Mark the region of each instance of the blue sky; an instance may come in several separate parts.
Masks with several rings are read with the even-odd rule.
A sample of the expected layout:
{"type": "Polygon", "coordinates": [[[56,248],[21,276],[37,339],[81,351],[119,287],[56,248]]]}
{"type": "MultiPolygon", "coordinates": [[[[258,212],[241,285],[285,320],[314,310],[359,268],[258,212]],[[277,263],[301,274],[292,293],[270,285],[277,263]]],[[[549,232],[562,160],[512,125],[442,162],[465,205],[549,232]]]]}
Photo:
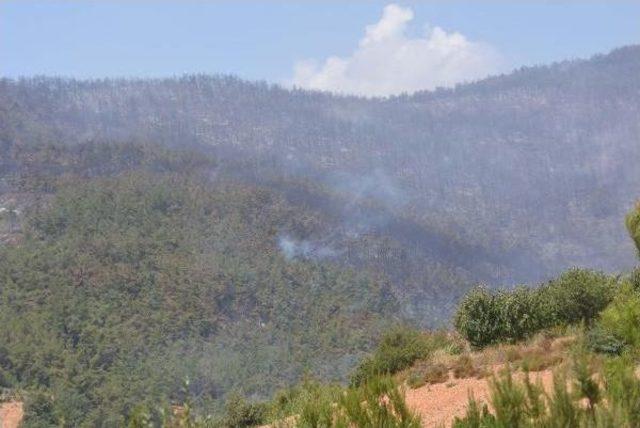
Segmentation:
{"type": "MultiPolygon", "coordinates": [[[[412,55],[429,56],[439,47],[425,48],[438,34],[425,35],[425,26],[442,28],[441,38],[450,46],[457,44],[452,35],[459,32],[469,44],[458,56],[478,55],[475,62],[449,64],[447,71],[434,70],[436,60],[420,65],[419,73],[435,73],[431,80],[421,83],[416,75],[406,76],[408,87],[446,85],[451,80],[466,80],[520,66],[588,56],[627,44],[640,43],[640,1],[492,1],[467,1],[397,2],[395,41],[375,46],[360,56],[367,25],[379,23],[389,1],[210,1],[51,1],[0,1],[0,75],[13,77],[39,74],[84,77],[122,76],[164,76],[195,72],[235,74],[245,78],[294,83],[305,86],[351,91],[354,79],[361,79],[358,71],[391,56],[398,69],[385,73],[380,69],[370,80],[373,85],[416,65],[394,54],[408,46],[415,48],[412,55]],[[481,68],[476,74],[449,72],[453,67],[481,68]],[[326,58],[339,57],[337,72],[326,58]],[[311,65],[300,61],[314,59],[311,65]]],[[[389,20],[395,19],[390,9],[389,20]]]]}

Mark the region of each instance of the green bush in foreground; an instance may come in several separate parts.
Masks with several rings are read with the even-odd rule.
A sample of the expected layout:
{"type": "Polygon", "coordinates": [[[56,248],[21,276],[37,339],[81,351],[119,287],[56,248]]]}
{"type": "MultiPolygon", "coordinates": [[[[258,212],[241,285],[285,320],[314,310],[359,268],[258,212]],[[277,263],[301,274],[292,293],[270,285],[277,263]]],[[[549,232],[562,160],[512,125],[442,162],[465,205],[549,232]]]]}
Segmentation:
{"type": "MultiPolygon", "coordinates": [[[[367,427],[394,428],[420,428],[420,418],[409,410],[405,402],[403,389],[389,376],[375,376],[370,378],[360,386],[344,388],[307,379],[295,386],[277,394],[272,402],[255,405],[249,405],[243,400],[234,399],[233,404],[227,407],[227,415],[223,421],[198,420],[192,417],[187,418],[183,415],[178,418],[174,417],[166,420],[159,426],[168,427],[183,426],[197,428],[214,427],[237,428],[268,424],[275,428],[344,428],[367,427]],[[246,417],[256,415],[260,416],[259,420],[246,417]],[[253,411],[247,411],[248,406],[252,407],[253,411]],[[262,409],[257,413],[253,410],[262,409]]],[[[146,425],[133,425],[129,426],[148,426],[146,425]]]]}
{"type": "Polygon", "coordinates": [[[629,234],[636,246],[639,256],[640,254],[640,202],[638,202],[633,210],[628,213],[625,219],[625,224],[627,228],[629,234]]]}
{"type": "Polygon", "coordinates": [[[312,379],[307,378],[298,384],[279,392],[269,405],[270,409],[268,418],[274,428],[288,427],[287,422],[295,418],[298,425],[303,423],[312,427],[328,427],[332,423],[335,404],[338,400],[343,390],[339,385],[324,384],[312,379]]]}
{"type": "Polygon", "coordinates": [[[236,392],[231,394],[231,397],[226,401],[225,410],[225,417],[222,424],[225,427],[233,428],[240,427],[249,427],[263,424],[266,420],[268,409],[265,403],[253,403],[246,401],[242,395],[236,392]]]}
{"type": "Polygon", "coordinates": [[[621,355],[625,348],[625,342],[621,339],[600,325],[597,325],[586,333],[586,344],[591,351],[602,354],[611,355],[621,355]]]}
{"type": "Polygon", "coordinates": [[[314,396],[312,400],[307,401],[297,417],[295,426],[301,428],[318,428],[322,427],[331,428],[369,427],[400,428],[420,428],[420,418],[411,412],[406,405],[403,391],[393,380],[390,376],[379,376],[371,378],[365,383],[358,387],[351,387],[341,392],[336,396],[314,396]]]}
{"type": "Polygon", "coordinates": [[[540,304],[548,308],[552,308],[551,315],[545,322],[552,325],[563,324],[573,324],[581,322],[590,324],[607,305],[611,302],[615,295],[617,287],[615,279],[600,272],[584,269],[571,269],[564,273],[535,292],[540,300],[540,304]]]}
{"type": "Polygon", "coordinates": [[[477,287],[467,293],[459,305],[456,313],[454,322],[457,331],[469,341],[472,346],[477,347],[482,347],[493,343],[503,336],[499,303],[500,298],[498,295],[483,287],[477,287]]]}
{"type": "Polygon", "coordinates": [[[436,333],[426,334],[414,329],[403,327],[396,327],[384,335],[373,355],[363,360],[351,377],[351,386],[358,386],[370,379],[379,375],[392,374],[409,367],[417,360],[426,359],[435,349],[444,348],[452,343],[445,333],[436,333]]]}
{"type": "Polygon", "coordinates": [[[603,311],[601,316],[600,325],[603,329],[622,341],[628,346],[632,348],[640,348],[640,295],[629,286],[625,286],[621,290],[615,300],[603,311]]]}
{"type": "Polygon", "coordinates": [[[512,342],[524,339],[543,329],[561,325],[567,325],[582,322],[590,324],[614,297],[617,285],[615,280],[599,272],[579,269],[573,269],[564,273],[554,280],[538,288],[517,288],[512,291],[491,291],[483,287],[478,287],[469,292],[460,303],[454,320],[455,327],[460,334],[467,339],[472,346],[478,348],[501,342],[512,342]]]}

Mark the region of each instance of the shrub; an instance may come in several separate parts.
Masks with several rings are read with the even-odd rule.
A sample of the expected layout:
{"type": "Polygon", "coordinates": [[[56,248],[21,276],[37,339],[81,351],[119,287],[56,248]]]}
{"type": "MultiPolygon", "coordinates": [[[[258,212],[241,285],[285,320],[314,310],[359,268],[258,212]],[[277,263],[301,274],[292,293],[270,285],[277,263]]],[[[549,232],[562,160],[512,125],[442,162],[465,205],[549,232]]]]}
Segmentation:
{"type": "Polygon", "coordinates": [[[506,361],[511,363],[522,359],[523,357],[522,352],[523,350],[521,346],[513,345],[506,345],[508,346],[501,348],[504,349],[504,356],[506,361]]]}
{"type": "Polygon", "coordinates": [[[506,371],[501,379],[495,379],[490,383],[491,395],[491,399],[497,419],[505,422],[505,426],[512,427],[516,427],[521,426],[526,416],[525,408],[526,404],[526,393],[523,387],[516,383],[513,378],[510,371],[506,371]]]}
{"type": "Polygon", "coordinates": [[[428,335],[406,327],[396,327],[384,335],[380,343],[371,357],[365,359],[357,368],[351,378],[351,385],[356,386],[361,385],[370,378],[385,374],[392,374],[411,366],[415,361],[426,358],[436,349],[443,347],[448,343],[445,335],[438,333],[428,335]]]}
{"type": "Polygon", "coordinates": [[[443,383],[449,380],[449,371],[446,365],[439,363],[433,363],[428,365],[427,365],[424,371],[424,379],[427,384],[432,384],[443,383]]]}
{"type": "Polygon", "coordinates": [[[417,365],[411,369],[407,377],[407,385],[413,389],[418,388],[427,384],[432,384],[443,383],[449,380],[449,369],[445,364],[433,362],[424,362],[417,365]]]}
{"type": "Polygon", "coordinates": [[[496,296],[484,287],[476,287],[466,294],[459,305],[455,316],[454,323],[457,330],[462,336],[466,338],[473,347],[480,348],[496,342],[502,336],[500,325],[500,311],[496,296]]]}
{"type": "Polygon", "coordinates": [[[305,427],[328,427],[332,426],[335,410],[329,396],[321,394],[313,397],[313,399],[306,401],[301,410],[296,426],[305,427]]]}
{"type": "Polygon", "coordinates": [[[271,425],[274,427],[290,427],[286,422],[298,417],[296,426],[328,426],[332,423],[334,411],[334,405],[343,391],[343,388],[335,385],[327,384],[323,384],[311,378],[306,377],[303,381],[296,385],[288,388],[279,392],[271,403],[270,410],[269,420],[277,422],[271,425]]]}
{"type": "Polygon", "coordinates": [[[232,393],[225,406],[225,411],[224,426],[231,428],[251,427],[264,423],[267,412],[267,406],[261,403],[253,403],[247,402],[241,394],[237,393],[232,393]]]}
{"type": "Polygon", "coordinates": [[[467,294],[459,306],[454,321],[456,328],[470,343],[474,347],[479,348],[500,342],[512,342],[524,339],[548,325],[548,311],[543,306],[537,291],[521,287],[509,292],[502,291],[492,292],[483,287],[478,287],[467,294]]]}
{"type": "MultiPolygon", "coordinates": [[[[305,428],[383,427],[388,428],[420,428],[420,418],[409,410],[404,399],[404,393],[390,376],[374,376],[358,387],[350,387],[341,391],[336,391],[317,384],[303,386],[299,391],[304,399],[295,418],[295,426],[305,428]]],[[[292,426],[291,422],[292,416],[276,422],[273,426],[292,426]]]]}
{"type": "Polygon", "coordinates": [[[455,378],[467,378],[475,376],[479,373],[472,359],[469,355],[460,355],[454,363],[453,368],[453,373],[455,378]]]}
{"type": "Polygon", "coordinates": [[[640,202],[638,202],[633,210],[628,213],[625,220],[625,224],[630,235],[635,244],[639,254],[640,254],[640,202]]]}
{"type": "MultiPolygon", "coordinates": [[[[420,418],[408,409],[405,401],[403,392],[389,375],[371,378],[359,388],[350,388],[342,395],[335,408],[335,416],[333,424],[319,426],[336,427],[374,427],[397,428],[417,428],[421,427],[420,418]]],[[[300,424],[298,426],[311,426],[300,424]]]]}
{"type": "Polygon", "coordinates": [[[640,382],[635,373],[636,363],[629,358],[621,357],[609,360],[605,364],[604,374],[605,386],[606,386],[605,397],[618,411],[617,419],[621,422],[616,426],[621,426],[636,427],[640,426],[640,382]]]}
{"type": "Polygon", "coordinates": [[[407,384],[410,388],[415,389],[420,388],[426,384],[424,369],[412,369],[407,378],[407,384]]]}
{"type": "Polygon", "coordinates": [[[585,338],[586,340],[586,345],[591,351],[609,355],[620,355],[625,347],[625,342],[600,325],[597,325],[588,331],[585,338]]]}
{"type": "Polygon", "coordinates": [[[562,359],[559,355],[548,352],[542,352],[539,350],[530,350],[525,352],[522,358],[521,366],[526,371],[535,372],[544,370],[559,363],[562,359]]]}
{"type": "Polygon", "coordinates": [[[52,396],[43,391],[32,391],[27,395],[25,403],[25,418],[24,422],[25,426],[43,427],[46,426],[56,426],[59,422],[54,416],[54,405],[52,396]]]}
{"type": "Polygon", "coordinates": [[[470,394],[465,417],[463,418],[455,417],[451,428],[480,428],[482,427],[495,426],[491,423],[495,422],[495,418],[490,413],[486,403],[481,406],[479,402],[475,400],[473,396],[470,394]]]}
{"type": "Polygon", "coordinates": [[[598,315],[612,300],[617,288],[617,281],[601,273],[587,270],[573,269],[562,274],[556,279],[537,289],[531,289],[520,287],[509,292],[505,291],[492,292],[483,287],[478,287],[470,291],[459,304],[454,323],[457,330],[473,347],[478,348],[501,342],[514,342],[527,338],[543,329],[581,322],[591,324],[598,315]]]}
{"type": "Polygon", "coordinates": [[[571,269],[540,289],[541,306],[553,309],[553,314],[548,321],[549,326],[555,324],[572,324],[580,322],[590,324],[607,305],[612,301],[616,291],[616,281],[601,272],[582,269],[571,269]]]}
{"type": "Polygon", "coordinates": [[[540,298],[540,294],[538,290],[519,287],[510,292],[499,292],[497,302],[499,306],[500,318],[500,339],[511,341],[518,341],[528,337],[532,334],[550,325],[550,320],[548,308],[540,298]]]}
{"type": "Polygon", "coordinates": [[[601,314],[601,327],[626,344],[634,348],[640,348],[640,295],[634,291],[631,287],[625,285],[612,304],[601,314]]]}

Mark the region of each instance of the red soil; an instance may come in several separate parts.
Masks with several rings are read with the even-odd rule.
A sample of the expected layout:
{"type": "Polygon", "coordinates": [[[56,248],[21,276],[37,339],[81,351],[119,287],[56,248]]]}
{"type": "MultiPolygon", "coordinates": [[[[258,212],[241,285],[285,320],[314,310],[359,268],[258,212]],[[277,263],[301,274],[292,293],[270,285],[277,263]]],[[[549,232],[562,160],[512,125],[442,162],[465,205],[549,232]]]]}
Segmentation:
{"type": "MultiPolygon", "coordinates": [[[[488,379],[467,378],[463,379],[455,379],[451,376],[448,382],[432,385],[428,385],[415,389],[407,389],[405,395],[408,407],[421,416],[422,426],[426,428],[445,427],[450,427],[455,417],[461,417],[465,414],[470,395],[474,397],[476,401],[489,404],[490,392],[488,379]]],[[[551,388],[553,376],[551,369],[529,374],[533,382],[540,380],[547,391],[551,388]]],[[[523,375],[519,373],[513,377],[518,378],[523,375]]],[[[497,372],[497,365],[493,370],[497,372]]]]}
{"type": "Polygon", "coordinates": [[[8,401],[0,404],[0,428],[18,428],[22,421],[24,414],[23,407],[23,403],[19,401],[8,401]]]}

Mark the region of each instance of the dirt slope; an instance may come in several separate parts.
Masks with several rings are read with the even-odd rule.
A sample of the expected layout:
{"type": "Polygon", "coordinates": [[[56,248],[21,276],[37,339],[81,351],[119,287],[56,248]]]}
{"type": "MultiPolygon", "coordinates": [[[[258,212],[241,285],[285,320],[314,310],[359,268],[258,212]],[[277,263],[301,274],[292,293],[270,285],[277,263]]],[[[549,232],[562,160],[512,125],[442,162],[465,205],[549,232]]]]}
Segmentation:
{"type": "MultiPolygon", "coordinates": [[[[422,426],[426,428],[449,427],[456,416],[460,417],[465,414],[470,394],[478,401],[489,404],[490,391],[488,378],[478,379],[474,378],[454,379],[451,375],[448,382],[431,385],[426,385],[416,389],[408,389],[405,395],[408,406],[422,417],[422,426]]],[[[551,369],[529,374],[533,382],[541,381],[546,390],[551,389],[553,378],[551,369]]],[[[516,373],[515,378],[521,378],[523,373],[516,373]]],[[[495,366],[494,371],[498,370],[499,366],[495,366]]]]}
{"type": "Polygon", "coordinates": [[[18,428],[20,425],[24,416],[23,403],[19,401],[9,401],[0,404],[0,428],[18,428]]]}

